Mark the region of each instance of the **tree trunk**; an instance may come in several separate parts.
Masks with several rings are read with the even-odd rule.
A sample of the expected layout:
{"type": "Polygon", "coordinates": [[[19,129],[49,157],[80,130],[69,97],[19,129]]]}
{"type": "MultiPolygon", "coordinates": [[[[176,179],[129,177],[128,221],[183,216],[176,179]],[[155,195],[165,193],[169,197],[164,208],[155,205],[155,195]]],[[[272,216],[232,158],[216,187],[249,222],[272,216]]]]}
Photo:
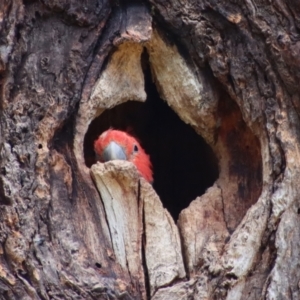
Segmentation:
{"type": "Polygon", "coordinates": [[[167,1],[163,0],[135,1],[99,1],[1,0],[0,5],[0,70],[1,74],[0,197],[1,212],[0,243],[0,299],[290,299],[300,299],[299,283],[300,231],[300,161],[299,157],[300,71],[300,5],[296,0],[258,1],[167,1]],[[109,127],[130,131],[139,138],[152,160],[154,175],[153,186],[141,178],[133,164],[123,161],[95,162],[92,142],[109,127]]]}

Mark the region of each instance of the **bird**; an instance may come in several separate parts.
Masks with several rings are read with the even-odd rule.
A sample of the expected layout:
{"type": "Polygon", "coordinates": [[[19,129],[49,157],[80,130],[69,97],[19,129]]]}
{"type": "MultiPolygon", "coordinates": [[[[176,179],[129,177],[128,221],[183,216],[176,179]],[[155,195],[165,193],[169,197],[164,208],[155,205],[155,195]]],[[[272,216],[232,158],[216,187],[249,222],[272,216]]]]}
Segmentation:
{"type": "Polygon", "coordinates": [[[141,176],[143,176],[149,183],[153,184],[153,177],[152,166],[149,155],[145,151],[142,147],[137,139],[133,136],[124,131],[113,129],[110,128],[101,134],[94,142],[94,149],[96,156],[96,160],[103,163],[112,160],[125,160],[133,163],[136,167],[141,176]]]}

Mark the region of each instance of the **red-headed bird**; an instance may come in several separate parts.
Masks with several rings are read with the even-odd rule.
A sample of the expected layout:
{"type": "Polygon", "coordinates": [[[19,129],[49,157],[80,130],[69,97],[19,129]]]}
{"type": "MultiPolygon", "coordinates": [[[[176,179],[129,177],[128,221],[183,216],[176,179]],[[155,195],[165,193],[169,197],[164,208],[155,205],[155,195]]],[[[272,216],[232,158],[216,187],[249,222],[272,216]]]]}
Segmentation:
{"type": "Polygon", "coordinates": [[[96,155],[96,160],[102,162],[106,162],[110,160],[126,160],[132,162],[136,167],[139,172],[148,182],[153,183],[152,165],[149,157],[136,139],[125,132],[113,129],[109,129],[101,134],[98,138],[94,143],[94,148],[96,155]]]}

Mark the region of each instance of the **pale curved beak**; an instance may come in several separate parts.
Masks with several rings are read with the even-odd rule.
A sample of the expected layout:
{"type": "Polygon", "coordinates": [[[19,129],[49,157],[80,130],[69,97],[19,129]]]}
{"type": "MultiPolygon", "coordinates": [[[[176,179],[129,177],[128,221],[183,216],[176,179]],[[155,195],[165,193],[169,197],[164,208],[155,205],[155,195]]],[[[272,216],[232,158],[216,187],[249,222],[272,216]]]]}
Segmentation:
{"type": "Polygon", "coordinates": [[[110,142],[104,150],[103,152],[102,159],[104,162],[112,160],[127,160],[127,157],[125,153],[123,148],[118,144],[116,142],[112,141],[113,142],[110,142]]]}

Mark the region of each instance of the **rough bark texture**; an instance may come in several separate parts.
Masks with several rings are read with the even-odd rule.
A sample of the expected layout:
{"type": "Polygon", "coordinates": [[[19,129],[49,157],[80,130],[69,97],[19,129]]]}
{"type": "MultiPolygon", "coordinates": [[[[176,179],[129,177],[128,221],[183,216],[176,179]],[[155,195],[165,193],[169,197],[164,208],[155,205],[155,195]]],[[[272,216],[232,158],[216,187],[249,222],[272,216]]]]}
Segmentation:
{"type": "Polygon", "coordinates": [[[215,0],[191,1],[155,0],[143,1],[98,1],[2,0],[0,4],[0,74],[1,78],[0,117],[0,299],[265,299],[299,299],[300,205],[299,117],[300,113],[300,4],[294,0],[260,1],[256,0],[234,1],[215,0]],[[132,165],[125,162],[87,163],[84,146],[90,123],[106,111],[132,99],[144,103],[149,97],[145,91],[145,64],[151,69],[152,79],[160,96],[211,148],[218,160],[219,175],[214,184],[182,210],[177,221],[166,210],[152,186],[141,179],[132,165]]]}

